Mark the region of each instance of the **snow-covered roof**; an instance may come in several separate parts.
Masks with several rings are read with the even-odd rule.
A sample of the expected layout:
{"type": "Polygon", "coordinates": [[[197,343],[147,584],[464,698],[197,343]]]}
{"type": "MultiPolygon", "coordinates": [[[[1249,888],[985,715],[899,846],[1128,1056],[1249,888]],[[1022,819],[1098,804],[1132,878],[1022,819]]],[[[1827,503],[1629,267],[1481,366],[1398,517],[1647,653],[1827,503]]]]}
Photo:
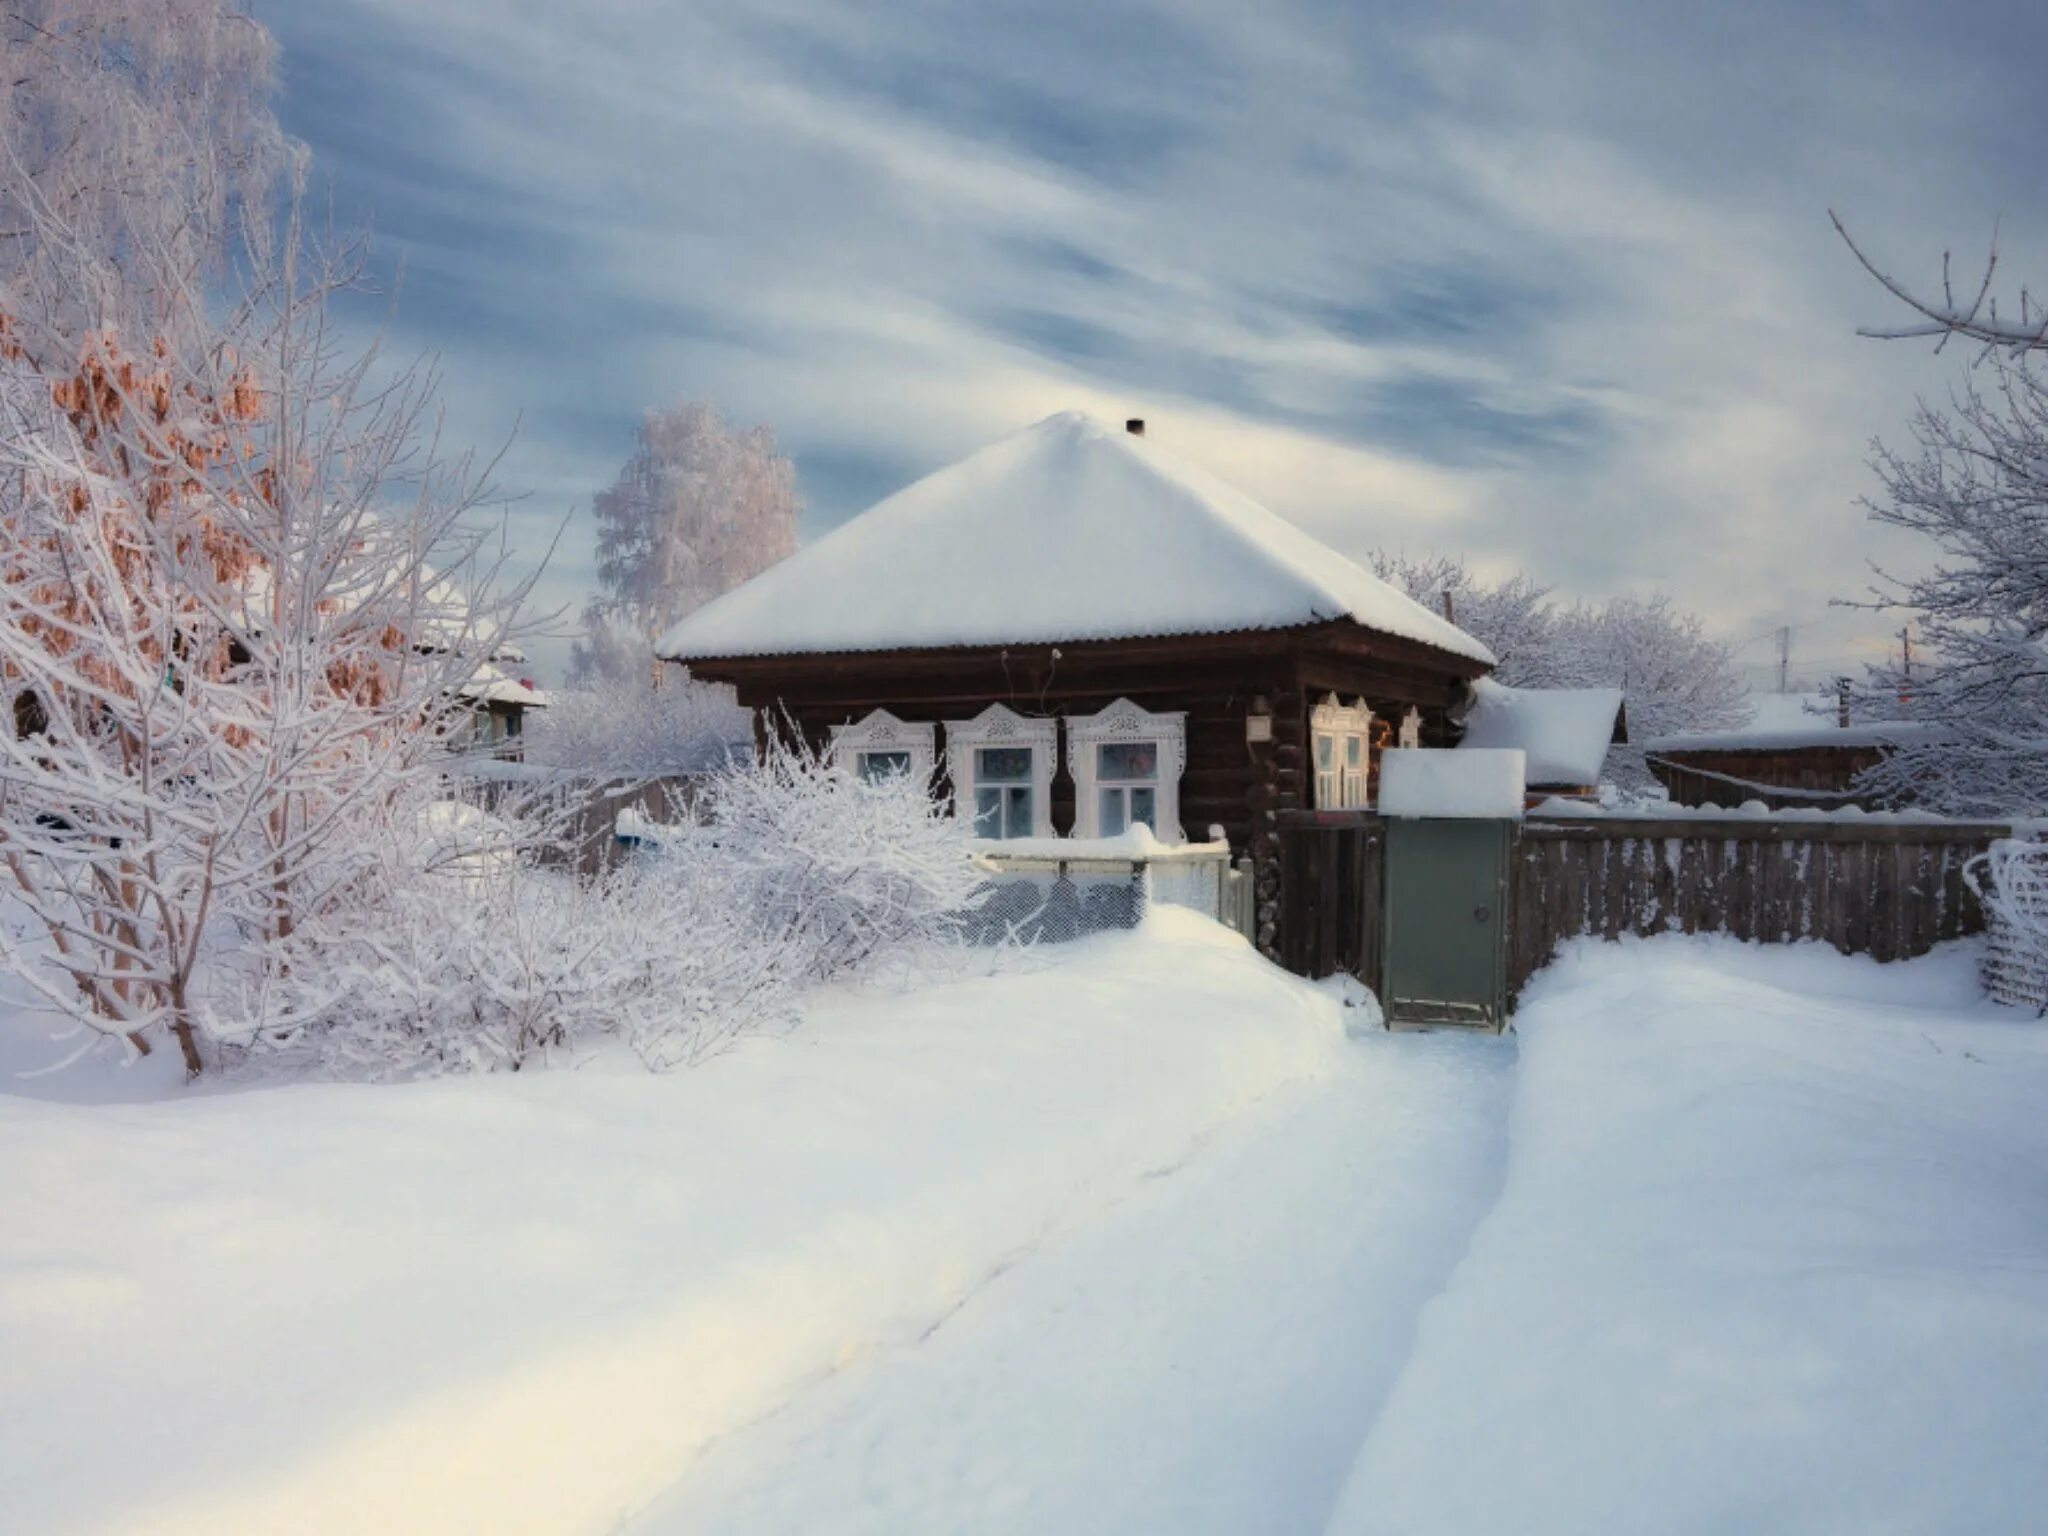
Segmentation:
{"type": "Polygon", "coordinates": [[[1818,722],[1814,726],[1773,730],[1748,729],[1663,736],[1646,744],[1651,752],[1692,751],[1775,751],[1830,747],[1845,748],[1894,745],[1926,738],[1935,730],[1928,722],[1862,722],[1845,728],[1818,722]]]}
{"type": "Polygon", "coordinates": [[[549,701],[546,694],[511,676],[495,665],[489,662],[480,664],[472,678],[457,691],[469,701],[541,708],[547,707],[549,701]]]}
{"type": "Polygon", "coordinates": [[[686,616],[662,637],[657,654],[675,660],[1216,633],[1279,628],[1340,619],[1491,664],[1485,645],[1219,479],[1142,438],[1070,411],[1049,417],[899,491],[765,573],[686,616]]]}
{"type": "Polygon", "coordinates": [[[1467,718],[1460,748],[1479,749],[1520,748],[1526,755],[1528,784],[1539,786],[1591,786],[1599,783],[1624,699],[1623,690],[1608,688],[1568,689],[1523,689],[1480,678],[1474,685],[1476,700],[1467,718]]]}

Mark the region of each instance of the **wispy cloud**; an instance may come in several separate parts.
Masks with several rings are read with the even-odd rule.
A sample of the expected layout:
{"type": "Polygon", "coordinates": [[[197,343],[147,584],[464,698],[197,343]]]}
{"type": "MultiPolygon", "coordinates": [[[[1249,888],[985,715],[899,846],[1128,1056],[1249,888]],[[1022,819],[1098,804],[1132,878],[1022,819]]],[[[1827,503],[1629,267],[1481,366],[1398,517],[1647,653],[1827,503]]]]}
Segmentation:
{"type": "MultiPolygon", "coordinates": [[[[1830,204],[1925,271],[1944,242],[1981,236],[2003,211],[2009,243],[2042,245],[2038,211],[2014,207],[2048,118],[2030,75],[2048,24],[2021,0],[1969,20],[1912,6],[1606,4],[1485,7],[1056,3],[1018,9],[911,1],[878,9],[771,0],[742,8],[613,3],[542,8],[459,0],[329,0],[263,10],[286,46],[287,124],[310,142],[347,212],[373,213],[387,250],[406,263],[399,333],[443,354],[456,430],[483,439],[523,422],[506,474],[536,530],[603,486],[643,405],[687,391],[774,426],[798,457],[813,530],[984,440],[1065,406],[1147,414],[1157,433],[1345,549],[1445,547],[1591,595],[1652,584],[1674,590],[1731,634],[1822,616],[1881,546],[1855,508],[1869,437],[1897,430],[1916,391],[1939,391],[1954,365],[1854,339],[1854,323],[1883,311],[1825,225],[1830,204]]],[[[573,526],[549,589],[572,601],[589,578],[584,541],[573,526]]],[[[1845,646],[1852,621],[1808,633],[1845,646]]]]}

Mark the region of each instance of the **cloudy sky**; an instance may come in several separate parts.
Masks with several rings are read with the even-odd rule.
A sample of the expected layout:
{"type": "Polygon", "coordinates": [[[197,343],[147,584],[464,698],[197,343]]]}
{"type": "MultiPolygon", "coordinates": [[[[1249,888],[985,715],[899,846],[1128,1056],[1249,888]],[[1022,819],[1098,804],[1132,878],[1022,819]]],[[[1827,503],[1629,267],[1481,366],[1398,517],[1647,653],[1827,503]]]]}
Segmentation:
{"type": "Polygon", "coordinates": [[[1149,418],[1153,433],[1345,551],[1458,552],[1489,572],[1525,569],[1571,597],[1666,588],[1761,665],[1772,626],[1797,624],[1796,664],[1834,670],[1887,627],[1827,606],[1864,588],[1869,561],[1918,555],[1865,523],[1869,440],[1901,434],[1915,395],[1943,396],[1967,360],[1854,333],[1898,318],[1829,228],[1831,206],[1902,276],[1935,282],[1944,246],[1975,262],[1999,226],[2008,267],[2048,282],[2039,150],[2048,140],[2048,6],[1595,0],[1486,4],[1067,0],[1001,7],[919,0],[861,7],[803,0],[683,4],[457,0],[257,0],[285,52],[282,112],[345,219],[369,221],[395,291],[394,340],[441,355],[454,434],[485,443],[518,429],[502,473],[521,545],[535,551],[569,518],[545,591],[574,605],[591,582],[587,504],[623,461],[644,406],[688,395],[773,427],[798,464],[807,537],[974,447],[1064,407],[1149,418]]]}

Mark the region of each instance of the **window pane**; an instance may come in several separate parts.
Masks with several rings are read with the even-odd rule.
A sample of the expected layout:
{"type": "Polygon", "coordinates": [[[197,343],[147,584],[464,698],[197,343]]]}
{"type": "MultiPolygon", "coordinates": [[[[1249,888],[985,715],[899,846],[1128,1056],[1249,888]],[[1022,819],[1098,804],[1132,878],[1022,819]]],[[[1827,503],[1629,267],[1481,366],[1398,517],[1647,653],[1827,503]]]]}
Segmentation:
{"type": "Polygon", "coordinates": [[[1113,837],[1125,831],[1124,789],[1104,788],[1099,791],[1098,810],[1098,834],[1105,837],[1113,837]]]}
{"type": "Polygon", "coordinates": [[[1128,791],[1130,799],[1130,820],[1135,823],[1142,823],[1156,832],[1157,824],[1155,804],[1156,792],[1149,788],[1133,788],[1128,791]]]}
{"type": "Polygon", "coordinates": [[[1158,745],[1153,742],[1105,743],[1097,747],[1097,778],[1103,781],[1155,780],[1158,770],[1158,745]]]}
{"type": "Polygon", "coordinates": [[[1030,837],[1034,831],[1032,810],[1033,790],[1027,786],[1016,786],[1003,790],[1005,823],[1003,835],[1008,838],[1030,837]]]}
{"type": "Polygon", "coordinates": [[[993,788],[977,788],[974,799],[974,828],[976,837],[997,838],[1003,835],[1001,820],[1001,790],[993,788]]]}
{"type": "Polygon", "coordinates": [[[1004,782],[1028,782],[1031,776],[1033,751],[1028,747],[977,748],[975,755],[975,778],[977,783],[1004,782]]]}
{"type": "Polygon", "coordinates": [[[1346,762],[1349,767],[1356,768],[1361,765],[1362,755],[1362,737],[1353,735],[1346,738],[1346,762]]]}
{"type": "Polygon", "coordinates": [[[894,776],[908,776],[911,768],[911,755],[907,750],[865,751],[859,755],[859,774],[863,781],[873,783],[894,776]]]}
{"type": "Polygon", "coordinates": [[[1326,771],[1332,767],[1334,762],[1335,739],[1331,735],[1318,733],[1314,739],[1316,762],[1318,769],[1326,771]]]}

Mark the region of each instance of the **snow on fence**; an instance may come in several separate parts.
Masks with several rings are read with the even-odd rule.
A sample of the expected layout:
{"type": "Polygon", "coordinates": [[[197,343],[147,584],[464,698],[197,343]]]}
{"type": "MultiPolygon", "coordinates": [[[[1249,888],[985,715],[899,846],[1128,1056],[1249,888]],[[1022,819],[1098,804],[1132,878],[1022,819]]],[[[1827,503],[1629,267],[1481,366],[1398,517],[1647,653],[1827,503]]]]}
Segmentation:
{"type": "MultiPolygon", "coordinates": [[[[1920,955],[1939,942],[1982,930],[1985,916],[1967,871],[2009,828],[1943,821],[1741,816],[1628,818],[1591,815],[1544,819],[1538,814],[1520,825],[1514,854],[1509,921],[1509,984],[1515,991],[1571,937],[1718,931],[1762,943],[1814,939],[1844,951],[1890,960],[1920,955]]],[[[1369,814],[1285,813],[1280,817],[1281,916],[1273,947],[1275,959],[1303,975],[1349,972],[1378,990],[1384,887],[1384,823],[1369,814]]]]}
{"type": "Polygon", "coordinates": [[[2004,839],[1992,844],[1985,854],[1972,862],[1971,872],[1987,916],[1988,939],[1983,972],[1987,988],[1998,1001],[2048,1015],[2048,844],[2004,839]]]}
{"type": "Polygon", "coordinates": [[[986,846],[977,855],[989,874],[989,888],[971,918],[977,934],[989,940],[1056,943],[1136,925],[1150,904],[1172,905],[1193,909],[1249,937],[1253,921],[1252,885],[1248,861],[1232,862],[1227,844],[1153,845],[1142,852],[1115,851],[1115,839],[1097,850],[1078,840],[1065,850],[1050,840],[1032,840],[1025,851],[986,846]]]}
{"type": "Polygon", "coordinates": [[[1585,817],[1524,824],[1514,862],[1509,961],[1510,985],[1517,990],[1568,938],[1665,932],[1719,932],[1758,942],[1822,941],[1845,953],[1866,953],[1883,962],[1921,955],[1940,942],[1982,930],[1983,912],[1965,870],[2007,827],[1951,822],[1740,818],[1713,821],[1585,817]]]}

